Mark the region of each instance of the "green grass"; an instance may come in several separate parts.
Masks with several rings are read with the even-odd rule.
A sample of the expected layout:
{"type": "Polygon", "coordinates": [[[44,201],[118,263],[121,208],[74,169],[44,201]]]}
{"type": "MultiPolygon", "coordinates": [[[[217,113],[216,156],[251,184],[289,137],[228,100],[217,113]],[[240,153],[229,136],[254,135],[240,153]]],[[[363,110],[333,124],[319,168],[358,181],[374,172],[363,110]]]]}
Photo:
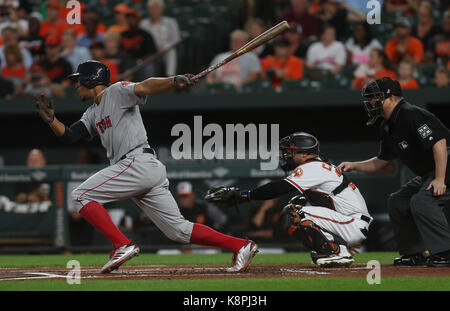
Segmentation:
{"type": "MultiPolygon", "coordinates": [[[[313,277],[311,278],[275,278],[271,279],[253,278],[246,278],[174,280],[88,280],[82,279],[80,285],[68,285],[64,279],[57,280],[8,281],[0,283],[0,290],[42,290],[93,291],[104,290],[113,291],[120,290],[143,291],[222,291],[226,290],[241,291],[340,291],[344,290],[353,291],[391,291],[400,290],[404,291],[425,290],[450,290],[450,277],[422,277],[382,278],[380,285],[368,285],[365,278],[327,278],[313,277]]],[[[65,267],[68,261],[74,259],[79,260],[82,266],[102,266],[107,260],[107,254],[74,254],[72,255],[0,255],[0,267],[4,268],[21,267],[65,267]]],[[[207,255],[192,254],[168,255],[142,254],[125,265],[226,265],[230,263],[231,256],[230,252],[221,254],[207,255]]],[[[254,259],[253,264],[289,264],[310,263],[309,253],[287,253],[285,254],[259,254],[254,259]]],[[[374,259],[379,261],[383,264],[390,264],[397,253],[363,253],[355,256],[356,263],[364,263],[374,259]]]]}
{"type": "MultiPolygon", "coordinates": [[[[108,258],[108,254],[74,254],[70,255],[0,255],[0,268],[48,267],[65,267],[68,261],[74,259],[79,261],[82,266],[102,266],[108,258]]],[[[231,263],[231,253],[223,253],[219,254],[192,254],[170,255],[143,254],[126,263],[128,265],[224,265],[231,263]]],[[[286,253],[284,254],[258,254],[251,263],[255,264],[307,264],[311,261],[309,253],[286,253]]],[[[355,259],[357,263],[366,263],[370,260],[374,259],[384,264],[390,264],[397,253],[389,253],[369,252],[355,255],[355,259]]]]}

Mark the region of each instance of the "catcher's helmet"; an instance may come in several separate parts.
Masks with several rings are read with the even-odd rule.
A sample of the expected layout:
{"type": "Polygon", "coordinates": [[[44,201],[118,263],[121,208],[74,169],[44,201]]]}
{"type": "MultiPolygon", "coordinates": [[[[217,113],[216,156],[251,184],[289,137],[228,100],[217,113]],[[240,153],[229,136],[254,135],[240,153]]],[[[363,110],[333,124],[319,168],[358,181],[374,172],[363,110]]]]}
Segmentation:
{"type": "Polygon", "coordinates": [[[293,157],[294,153],[302,153],[319,155],[320,150],[319,147],[319,142],[316,137],[310,134],[303,132],[297,132],[292,134],[281,139],[279,145],[280,150],[279,157],[280,155],[279,163],[281,168],[286,171],[292,170],[298,165],[294,162],[293,157]]]}
{"type": "Polygon", "coordinates": [[[74,80],[79,80],[80,84],[85,87],[91,89],[98,85],[102,85],[109,86],[110,82],[110,70],[106,65],[101,62],[93,60],[89,60],[80,64],[79,64],[76,72],[68,76],[69,79],[74,80]]]}
{"type": "Polygon", "coordinates": [[[373,124],[382,113],[382,109],[383,101],[388,98],[392,96],[402,96],[402,91],[399,82],[388,77],[382,77],[382,78],[370,81],[365,85],[363,89],[361,94],[366,100],[363,101],[364,107],[368,114],[370,118],[367,123],[367,125],[373,124]]]}

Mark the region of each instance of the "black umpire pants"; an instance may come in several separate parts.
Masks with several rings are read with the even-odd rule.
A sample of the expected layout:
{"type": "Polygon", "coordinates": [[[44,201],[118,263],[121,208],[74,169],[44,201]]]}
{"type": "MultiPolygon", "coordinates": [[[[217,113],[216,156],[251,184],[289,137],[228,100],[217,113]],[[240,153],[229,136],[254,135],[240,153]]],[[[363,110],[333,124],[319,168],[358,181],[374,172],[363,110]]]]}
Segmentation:
{"type": "Polygon", "coordinates": [[[389,214],[397,241],[399,253],[402,255],[410,255],[427,251],[434,254],[450,250],[450,227],[443,210],[446,206],[450,200],[450,187],[448,187],[446,193],[439,197],[434,197],[431,190],[425,190],[434,177],[433,175],[423,178],[418,176],[414,178],[401,187],[397,192],[391,194],[388,200],[388,208],[389,214]]]}

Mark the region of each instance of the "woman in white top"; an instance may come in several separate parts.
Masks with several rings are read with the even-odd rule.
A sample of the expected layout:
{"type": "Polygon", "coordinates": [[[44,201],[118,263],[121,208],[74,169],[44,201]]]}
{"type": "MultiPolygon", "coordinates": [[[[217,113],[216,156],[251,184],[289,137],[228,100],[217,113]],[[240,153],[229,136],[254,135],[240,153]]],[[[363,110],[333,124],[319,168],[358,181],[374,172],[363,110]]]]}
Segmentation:
{"type": "Polygon", "coordinates": [[[381,44],[378,40],[373,37],[371,30],[369,26],[366,22],[360,22],[355,25],[353,37],[349,38],[346,42],[345,46],[349,54],[348,59],[351,64],[358,65],[365,64],[365,65],[369,64],[369,55],[371,50],[375,48],[379,49],[383,48],[381,44]]]}
{"type": "MultiPolygon", "coordinates": [[[[153,37],[159,51],[163,50],[172,44],[180,40],[180,33],[178,23],[174,18],[163,16],[164,4],[163,0],[148,0],[147,6],[149,17],[144,19],[140,22],[140,28],[150,33],[153,37]]],[[[172,49],[166,53],[164,60],[166,69],[166,75],[171,76],[176,74],[177,66],[177,58],[176,49],[172,49]]]]}

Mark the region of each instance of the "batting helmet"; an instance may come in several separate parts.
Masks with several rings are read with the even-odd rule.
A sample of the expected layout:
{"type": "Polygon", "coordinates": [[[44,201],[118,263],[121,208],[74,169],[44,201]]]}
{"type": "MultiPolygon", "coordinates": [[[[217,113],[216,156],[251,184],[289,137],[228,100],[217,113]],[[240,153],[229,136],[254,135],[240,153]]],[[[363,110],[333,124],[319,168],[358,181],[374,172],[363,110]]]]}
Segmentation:
{"type": "Polygon", "coordinates": [[[302,153],[319,155],[320,150],[319,146],[319,142],[316,137],[310,134],[303,132],[297,132],[292,134],[281,139],[279,144],[280,152],[280,158],[279,163],[282,169],[286,171],[292,170],[298,165],[294,163],[293,157],[294,153],[302,153]]]}
{"type": "Polygon", "coordinates": [[[362,91],[362,96],[368,100],[363,101],[364,107],[368,114],[370,118],[367,123],[367,125],[373,124],[380,115],[381,117],[383,101],[388,98],[392,96],[402,96],[402,91],[399,82],[388,77],[384,77],[382,78],[370,81],[365,85],[362,91]]]}
{"type": "Polygon", "coordinates": [[[98,85],[102,85],[109,86],[110,82],[110,70],[106,65],[101,62],[93,60],[89,60],[78,65],[77,71],[74,73],[68,76],[69,79],[74,80],[79,80],[80,84],[85,87],[91,89],[98,85]]]}

